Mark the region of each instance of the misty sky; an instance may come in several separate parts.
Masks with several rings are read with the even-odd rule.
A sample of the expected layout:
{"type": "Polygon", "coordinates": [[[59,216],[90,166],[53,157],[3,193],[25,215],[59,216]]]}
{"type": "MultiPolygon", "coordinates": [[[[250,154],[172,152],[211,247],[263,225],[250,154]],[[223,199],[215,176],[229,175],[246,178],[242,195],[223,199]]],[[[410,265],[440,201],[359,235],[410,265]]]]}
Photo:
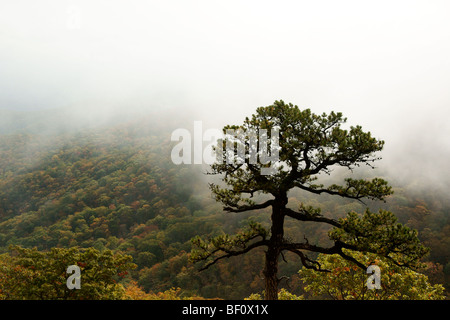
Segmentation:
{"type": "Polygon", "coordinates": [[[148,1],[88,0],[84,1],[44,0],[5,0],[0,3],[0,109],[27,110],[65,108],[82,113],[88,110],[142,109],[193,112],[197,120],[203,120],[207,124],[221,126],[228,123],[239,123],[259,106],[268,105],[279,98],[317,112],[342,111],[350,124],[359,124],[386,142],[386,151],[391,160],[400,161],[400,168],[403,172],[443,169],[448,173],[450,96],[450,1],[443,0],[411,1],[245,1],[183,0],[148,1]]]}

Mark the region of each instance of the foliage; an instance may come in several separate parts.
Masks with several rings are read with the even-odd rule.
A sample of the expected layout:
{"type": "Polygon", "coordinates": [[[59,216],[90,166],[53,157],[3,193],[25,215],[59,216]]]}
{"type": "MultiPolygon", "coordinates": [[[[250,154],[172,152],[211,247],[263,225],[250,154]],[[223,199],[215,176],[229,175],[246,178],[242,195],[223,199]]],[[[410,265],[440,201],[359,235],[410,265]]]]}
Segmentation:
{"type": "Polygon", "coordinates": [[[332,229],[329,234],[331,240],[345,243],[347,248],[360,251],[376,253],[384,256],[395,264],[401,266],[409,266],[413,267],[418,265],[421,259],[429,250],[422,245],[417,237],[417,231],[412,229],[397,222],[397,219],[393,213],[385,210],[380,210],[376,214],[367,209],[364,215],[360,216],[354,212],[349,212],[346,217],[339,220],[340,227],[332,229]]]}
{"type": "Polygon", "coordinates": [[[124,287],[117,282],[122,278],[132,269],[136,267],[131,261],[130,255],[114,254],[109,250],[101,252],[93,248],[82,250],[75,248],[54,248],[46,252],[14,246],[10,255],[2,256],[0,275],[0,290],[2,299],[51,300],[81,300],[122,299],[124,295],[124,287]],[[66,284],[69,275],[65,272],[70,265],[75,265],[80,268],[81,278],[80,289],[69,289],[66,284]]]}
{"type": "MultiPolygon", "coordinates": [[[[282,288],[278,293],[278,300],[304,300],[303,296],[298,296],[291,293],[286,290],[287,289],[282,288]]],[[[257,293],[252,294],[248,297],[243,300],[263,300],[264,293],[264,291],[262,295],[257,293]]]]}
{"type": "Polygon", "coordinates": [[[204,298],[198,296],[192,295],[194,296],[188,296],[184,293],[183,293],[181,288],[177,288],[173,287],[169,289],[162,292],[155,293],[151,292],[147,293],[139,286],[136,281],[131,281],[125,288],[125,299],[130,300],[204,300],[204,298]]]}
{"type": "Polygon", "coordinates": [[[438,300],[445,299],[444,291],[444,287],[439,284],[433,285],[428,281],[428,277],[422,274],[405,267],[401,267],[394,264],[389,260],[381,258],[374,254],[352,253],[347,253],[359,261],[363,261],[368,267],[371,264],[377,265],[381,271],[381,289],[368,289],[366,283],[369,276],[365,271],[360,269],[356,264],[344,259],[338,255],[324,255],[320,254],[317,260],[323,268],[330,270],[330,272],[320,272],[304,268],[299,271],[302,280],[306,285],[305,290],[310,293],[313,297],[320,297],[325,299],[348,300],[438,300]]]}

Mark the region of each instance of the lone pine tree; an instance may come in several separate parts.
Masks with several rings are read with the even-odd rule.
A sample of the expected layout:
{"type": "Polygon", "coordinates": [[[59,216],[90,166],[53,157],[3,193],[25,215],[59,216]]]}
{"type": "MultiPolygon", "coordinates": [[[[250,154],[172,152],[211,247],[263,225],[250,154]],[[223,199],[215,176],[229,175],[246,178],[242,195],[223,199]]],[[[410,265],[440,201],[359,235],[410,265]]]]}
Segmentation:
{"type": "MultiPolygon", "coordinates": [[[[203,271],[222,259],[245,254],[258,247],[265,247],[265,264],[263,272],[265,283],[265,300],[276,300],[280,280],[277,276],[279,258],[286,250],[299,256],[304,267],[318,271],[329,272],[321,267],[320,263],[307,256],[307,252],[339,255],[346,260],[354,262],[365,271],[367,266],[350,255],[347,250],[375,253],[388,259],[398,266],[415,267],[428,250],[419,243],[416,231],[397,223],[396,217],[390,212],[382,210],[376,213],[367,210],[362,216],[352,211],[344,218],[334,219],[323,216],[319,209],[301,204],[297,210],[289,209],[287,195],[290,190],[296,188],[315,194],[326,194],[362,201],[362,199],[383,200],[393,191],[385,180],[379,178],[367,179],[346,178],[341,185],[334,184],[325,186],[316,181],[320,174],[331,174],[331,169],[338,166],[351,170],[362,163],[373,167],[372,163],[378,159],[374,153],[382,150],[384,141],[372,137],[370,132],[364,132],[361,126],[352,126],[347,130],[341,127],[347,120],[339,113],[316,115],[309,109],[301,110],[295,105],[280,100],[267,107],[259,107],[250,119],[246,118],[241,126],[225,126],[224,133],[231,129],[242,134],[226,135],[218,142],[216,150],[230,144],[247,152],[230,156],[230,152],[219,152],[217,161],[211,166],[211,174],[220,174],[225,185],[209,184],[215,200],[223,204],[224,212],[241,212],[271,208],[270,229],[266,229],[260,223],[251,222],[246,229],[234,235],[225,234],[206,240],[196,237],[192,239],[191,260],[195,262],[204,261],[203,271]],[[304,222],[324,223],[330,225],[329,237],[334,245],[323,247],[307,242],[294,242],[284,236],[284,224],[286,218],[304,222]],[[278,135],[278,159],[275,164],[262,161],[252,161],[254,142],[250,133],[270,132],[277,129],[278,135]],[[264,194],[268,200],[254,201],[254,194],[264,194]],[[275,168],[270,175],[262,174],[262,169],[270,167],[275,168]]],[[[259,159],[262,155],[259,148],[256,153],[259,159]]],[[[274,144],[272,137],[267,142],[274,144]]]]}

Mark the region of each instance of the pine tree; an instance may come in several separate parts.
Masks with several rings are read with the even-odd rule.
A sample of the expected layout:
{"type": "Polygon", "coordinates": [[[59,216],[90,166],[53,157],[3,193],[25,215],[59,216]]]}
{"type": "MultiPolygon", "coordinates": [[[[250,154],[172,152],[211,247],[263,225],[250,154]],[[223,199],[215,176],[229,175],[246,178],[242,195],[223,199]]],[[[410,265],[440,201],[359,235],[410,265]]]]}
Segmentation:
{"type": "Polygon", "coordinates": [[[214,198],[223,205],[224,211],[236,213],[271,208],[270,228],[266,229],[260,224],[251,222],[247,228],[234,235],[225,234],[206,240],[196,237],[191,240],[194,246],[190,259],[195,262],[205,261],[202,271],[223,259],[248,253],[256,248],[265,247],[265,266],[263,271],[265,282],[265,299],[274,300],[278,299],[278,261],[283,252],[292,252],[299,256],[304,267],[326,272],[318,262],[307,256],[306,252],[338,255],[365,270],[367,266],[350,255],[346,254],[345,250],[376,253],[402,266],[415,267],[427,249],[420,244],[416,232],[396,222],[395,216],[390,212],[382,210],[375,214],[367,210],[362,216],[351,211],[346,218],[338,220],[323,216],[319,209],[301,204],[297,211],[288,207],[288,192],[295,188],[315,194],[326,194],[360,201],[364,199],[383,200],[393,192],[386,180],[378,178],[368,179],[347,178],[341,185],[334,184],[325,186],[317,181],[320,174],[331,174],[333,168],[342,167],[351,170],[360,165],[367,165],[373,168],[373,162],[380,159],[375,154],[383,149],[384,141],[373,138],[370,132],[364,132],[361,126],[351,126],[348,130],[341,127],[347,122],[341,112],[317,115],[309,109],[300,110],[297,106],[280,100],[269,106],[257,108],[256,112],[250,119],[246,118],[242,125],[224,126],[224,138],[219,140],[216,149],[218,159],[211,167],[211,174],[220,174],[225,185],[209,184],[214,198]],[[328,248],[309,243],[307,239],[303,242],[294,242],[284,236],[284,224],[286,218],[304,222],[326,223],[332,227],[328,235],[334,244],[328,248]],[[269,200],[255,201],[255,195],[263,195],[269,200]],[[234,146],[233,152],[223,151],[228,146],[234,146]],[[266,137],[267,145],[261,144],[261,137],[266,137]],[[260,138],[259,144],[255,142],[255,136],[260,138]],[[269,157],[268,150],[269,146],[272,152],[269,157]],[[271,135],[278,132],[278,137],[271,135]]]}

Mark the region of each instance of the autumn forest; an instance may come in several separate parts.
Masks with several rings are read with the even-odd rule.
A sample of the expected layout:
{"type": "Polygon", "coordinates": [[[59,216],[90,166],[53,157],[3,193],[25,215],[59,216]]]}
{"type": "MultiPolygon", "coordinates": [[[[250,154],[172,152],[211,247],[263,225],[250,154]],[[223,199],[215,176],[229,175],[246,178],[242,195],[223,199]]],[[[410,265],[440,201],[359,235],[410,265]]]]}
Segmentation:
{"type": "MultiPolygon", "coordinates": [[[[251,223],[268,227],[270,212],[266,209],[239,213],[227,212],[212,197],[207,185],[218,178],[205,174],[208,168],[197,165],[174,165],[170,159],[171,148],[170,133],[173,128],[162,124],[155,116],[101,127],[44,134],[35,129],[11,128],[2,131],[0,139],[0,299],[66,299],[83,297],[94,299],[262,299],[264,289],[263,271],[264,259],[263,249],[256,249],[245,255],[224,259],[200,272],[202,265],[192,261],[193,240],[197,237],[204,239],[228,233],[238,232],[251,223]],[[71,293],[65,289],[65,267],[71,261],[81,265],[86,291],[71,293]],[[108,284],[101,291],[96,285],[100,280],[108,284]]],[[[429,251],[420,270],[412,271],[393,266],[376,256],[359,256],[364,262],[376,261],[386,271],[382,279],[384,290],[378,293],[365,290],[364,285],[367,276],[350,263],[335,256],[317,254],[313,257],[333,272],[326,274],[303,268],[300,256],[289,253],[282,256],[279,263],[279,299],[444,299],[450,287],[450,246],[449,199],[431,188],[423,188],[412,174],[407,183],[385,175],[382,169],[376,171],[365,169],[355,174],[383,176],[393,186],[393,194],[388,196],[385,202],[362,202],[296,191],[288,193],[290,205],[297,207],[301,205],[319,207],[323,215],[337,219],[352,211],[362,213],[368,207],[376,211],[380,208],[393,212],[400,223],[418,231],[419,240],[429,251]]],[[[286,220],[284,234],[293,239],[307,239],[308,243],[327,245],[330,227],[326,225],[286,220]]],[[[339,172],[325,179],[341,178],[339,172]]]]}

